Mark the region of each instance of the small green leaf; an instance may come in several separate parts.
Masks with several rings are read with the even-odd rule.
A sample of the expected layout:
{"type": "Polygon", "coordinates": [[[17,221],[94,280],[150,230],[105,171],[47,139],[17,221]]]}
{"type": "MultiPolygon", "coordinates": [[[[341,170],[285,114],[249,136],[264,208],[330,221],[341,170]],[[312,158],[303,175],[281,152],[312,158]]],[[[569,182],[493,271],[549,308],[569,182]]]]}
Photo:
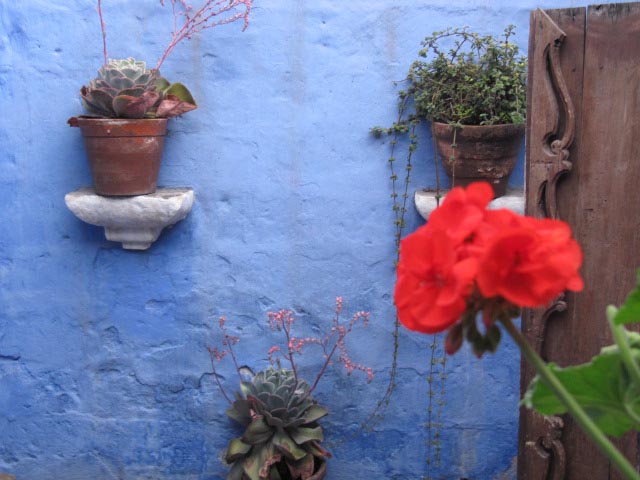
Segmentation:
{"type": "Polygon", "coordinates": [[[229,473],[226,478],[226,480],[242,480],[243,478],[244,472],[242,462],[236,462],[232,467],[229,473]]]}
{"type": "Polygon", "coordinates": [[[250,455],[244,459],[243,464],[244,473],[248,476],[250,480],[264,480],[269,478],[269,471],[272,465],[280,460],[281,456],[276,450],[271,442],[258,448],[256,447],[253,448],[250,455]]]}
{"type": "Polygon", "coordinates": [[[164,91],[168,95],[175,95],[180,101],[185,102],[191,104],[195,106],[196,103],[187,87],[180,82],[176,82],[168,86],[170,87],[164,91]]]}
{"type": "Polygon", "coordinates": [[[246,400],[240,398],[233,402],[233,405],[226,411],[226,415],[242,425],[248,425],[251,421],[250,406],[250,402],[246,400]]]}
{"type": "Polygon", "coordinates": [[[231,440],[228,447],[225,457],[226,462],[230,464],[233,463],[246,455],[251,449],[251,445],[245,443],[240,439],[236,438],[231,440]]]}
{"type": "Polygon", "coordinates": [[[312,405],[305,411],[304,416],[305,423],[310,423],[316,421],[321,418],[325,417],[329,413],[328,410],[318,405],[312,405]]]}
{"type": "MultiPolygon", "coordinates": [[[[284,423],[282,419],[277,417],[277,416],[272,415],[272,412],[266,411],[264,411],[264,415],[266,422],[270,425],[274,427],[280,427],[280,428],[284,427],[284,423]]],[[[285,410],[286,412],[285,408],[280,410],[285,410]]]]}
{"type": "Polygon", "coordinates": [[[331,458],[332,455],[329,452],[319,445],[319,442],[312,441],[304,444],[305,450],[313,455],[318,458],[322,458],[326,457],[331,458]]]}
{"type": "Polygon", "coordinates": [[[241,381],[240,387],[241,391],[245,398],[249,397],[249,395],[254,394],[255,394],[253,385],[251,382],[247,382],[243,381],[242,383],[241,381]]]}
{"type": "Polygon", "coordinates": [[[313,454],[308,454],[297,461],[291,463],[287,463],[288,469],[291,474],[292,478],[297,479],[297,478],[306,479],[310,478],[313,474],[315,466],[315,460],[313,454]]]}
{"type": "Polygon", "coordinates": [[[164,92],[165,90],[169,88],[171,84],[170,83],[167,79],[163,77],[159,77],[155,82],[157,89],[164,92]]]}
{"type": "Polygon", "coordinates": [[[282,453],[288,458],[294,460],[298,460],[304,457],[307,453],[304,449],[300,448],[292,438],[285,432],[279,429],[274,436],[272,441],[274,446],[282,453]]]}
{"type": "Polygon", "coordinates": [[[614,320],[615,325],[631,324],[634,323],[640,323],[640,269],[637,272],[637,281],[636,288],[629,294],[624,303],[620,308],[614,320]]]}
{"type": "Polygon", "coordinates": [[[322,427],[318,426],[318,427],[309,428],[303,427],[298,427],[290,429],[290,434],[294,441],[298,444],[302,444],[306,442],[314,440],[319,441],[323,441],[323,434],[322,427]]]}
{"type": "Polygon", "coordinates": [[[263,449],[254,449],[249,456],[245,458],[242,464],[245,475],[251,480],[260,480],[259,472],[263,462],[263,449]]]}
{"type": "Polygon", "coordinates": [[[108,93],[102,90],[90,89],[83,87],[81,93],[85,106],[89,111],[100,115],[109,116],[113,116],[113,111],[112,107],[113,97],[108,93]]]}
{"type": "Polygon", "coordinates": [[[273,436],[273,428],[268,425],[262,416],[257,416],[247,427],[242,437],[243,441],[251,445],[256,445],[267,441],[273,436]]]}

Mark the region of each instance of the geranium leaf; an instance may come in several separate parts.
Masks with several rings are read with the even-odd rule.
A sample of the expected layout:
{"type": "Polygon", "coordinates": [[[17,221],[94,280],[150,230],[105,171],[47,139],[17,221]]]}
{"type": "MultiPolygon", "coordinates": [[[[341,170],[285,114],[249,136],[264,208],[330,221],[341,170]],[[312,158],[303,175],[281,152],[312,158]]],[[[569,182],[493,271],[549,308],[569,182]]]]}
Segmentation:
{"type": "Polygon", "coordinates": [[[640,323],[640,269],[637,272],[637,284],[635,289],[630,292],[624,303],[620,308],[614,320],[615,324],[619,325],[636,323],[640,323]]]}
{"type": "MultiPolygon", "coordinates": [[[[578,402],[599,427],[608,435],[620,436],[629,430],[640,426],[633,417],[640,418],[640,404],[638,400],[640,393],[629,378],[618,347],[614,345],[604,348],[589,363],[563,368],[550,364],[549,366],[567,390],[578,402]]],[[[543,415],[553,415],[566,413],[566,408],[537,375],[530,385],[522,401],[528,408],[533,408],[543,415]]],[[[633,359],[640,363],[640,334],[633,332],[627,332],[628,339],[633,359]]]]}

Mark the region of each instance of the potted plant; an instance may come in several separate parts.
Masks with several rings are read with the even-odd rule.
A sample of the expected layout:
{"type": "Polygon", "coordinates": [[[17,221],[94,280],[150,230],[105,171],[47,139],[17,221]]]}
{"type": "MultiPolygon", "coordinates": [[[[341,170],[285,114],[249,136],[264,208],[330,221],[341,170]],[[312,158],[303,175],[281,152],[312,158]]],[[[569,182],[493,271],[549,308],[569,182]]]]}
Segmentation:
{"type": "Polygon", "coordinates": [[[357,323],[368,324],[369,312],[356,312],[347,323],[341,323],[342,298],[338,296],[330,333],[322,337],[298,338],[293,335],[292,327],[295,320],[295,314],[287,309],[268,313],[271,328],[283,333],[286,341],[284,349],[274,345],[269,349],[267,355],[270,366],[256,374],[238,365],[233,346],[239,342],[239,338],[228,333],[223,316],[218,322],[223,335],[221,349],[209,347],[214,377],[222,394],[230,406],[226,414],[245,429],[240,437],[231,440],[225,454],[225,460],[231,466],[226,480],[323,480],[327,473],[326,459],[332,455],[320,445],[325,435],[319,421],[328,414],[328,410],[319,404],[312,396],[328,367],[334,363],[341,363],[349,374],[356,370],[366,373],[369,382],[373,377],[372,369],[352,362],[347,352],[345,338],[357,323]],[[295,357],[312,345],[320,349],[323,355],[323,361],[312,385],[301,378],[295,357]],[[231,358],[240,379],[240,390],[232,400],[223,387],[215,365],[225,357],[231,358]],[[282,367],[282,360],[287,363],[287,368],[282,367]]]}
{"type": "Polygon", "coordinates": [[[90,114],[70,118],[68,122],[72,127],[80,127],[91,169],[96,193],[102,195],[127,196],[153,193],[156,189],[164,139],[167,132],[167,120],[197,108],[196,103],[186,86],[178,82],[172,84],[160,75],[160,67],[169,55],[180,42],[205,29],[232,22],[242,18],[247,26],[252,0],[231,0],[227,2],[208,0],[199,8],[194,8],[184,0],[170,0],[174,19],[174,30],[169,44],[154,68],[147,68],[146,63],[132,58],[121,60],[108,60],[105,23],[103,19],[101,0],[97,1],[102,33],[104,63],[98,72],[98,76],[80,90],[83,104],[90,114]]]}
{"type": "MultiPolygon", "coordinates": [[[[465,28],[449,29],[434,33],[423,41],[418,60],[411,65],[407,78],[410,86],[400,92],[399,121],[388,129],[377,127],[371,130],[375,135],[413,132],[423,118],[431,122],[433,139],[440,154],[444,167],[454,186],[463,186],[480,179],[491,183],[496,197],[503,195],[516,162],[523,136],[526,107],[526,59],[519,55],[519,47],[510,41],[515,27],[508,26],[501,39],[489,35],[482,36],[465,28]],[[415,113],[406,113],[411,103],[415,113]]],[[[412,145],[417,142],[414,135],[412,145]]]]}

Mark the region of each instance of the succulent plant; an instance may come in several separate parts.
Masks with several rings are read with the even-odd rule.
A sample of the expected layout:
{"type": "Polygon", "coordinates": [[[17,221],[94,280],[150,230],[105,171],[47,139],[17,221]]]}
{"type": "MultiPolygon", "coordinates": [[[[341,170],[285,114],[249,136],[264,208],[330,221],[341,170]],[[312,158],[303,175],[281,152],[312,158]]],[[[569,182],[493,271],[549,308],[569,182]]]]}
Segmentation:
{"type": "Polygon", "coordinates": [[[188,89],[182,84],[178,82],[171,84],[155,69],[147,69],[145,62],[129,58],[122,60],[111,60],[98,71],[98,77],[91,81],[88,86],[82,86],[81,93],[84,105],[89,112],[101,117],[116,118],[167,118],[185,113],[198,107],[188,89]]]}
{"type": "Polygon", "coordinates": [[[319,405],[308,395],[310,387],[305,381],[297,380],[292,370],[270,368],[255,375],[252,380],[241,383],[241,393],[236,393],[236,399],[226,413],[231,418],[246,427],[242,437],[231,440],[226,453],[226,462],[232,465],[226,480],[319,480],[324,478],[326,470],[325,457],[330,457],[329,453],[320,446],[323,436],[322,427],[318,425],[317,421],[328,414],[327,410],[319,405]]]}

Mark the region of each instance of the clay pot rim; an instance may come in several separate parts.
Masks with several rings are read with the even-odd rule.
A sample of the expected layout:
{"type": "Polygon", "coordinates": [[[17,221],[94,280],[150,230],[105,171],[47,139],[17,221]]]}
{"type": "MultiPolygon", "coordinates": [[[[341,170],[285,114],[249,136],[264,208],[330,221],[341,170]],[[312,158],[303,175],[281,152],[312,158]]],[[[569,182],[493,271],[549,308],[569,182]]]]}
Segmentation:
{"type": "MultiPolygon", "coordinates": [[[[460,131],[468,130],[466,131],[477,131],[493,129],[493,130],[518,131],[524,131],[525,127],[524,123],[519,124],[511,123],[505,124],[483,125],[463,125],[460,127],[460,131]]],[[[435,129],[440,130],[451,130],[455,127],[453,125],[446,123],[433,121],[432,123],[435,129]]]]}
{"type": "Polygon", "coordinates": [[[136,119],[88,118],[77,118],[73,126],[80,127],[83,137],[108,137],[112,138],[127,137],[151,137],[166,136],[167,132],[168,119],[164,118],[156,119],[136,119]]]}
{"type": "Polygon", "coordinates": [[[167,123],[169,119],[167,118],[147,118],[139,119],[117,118],[86,117],[76,117],[79,123],[90,124],[109,124],[114,126],[140,122],[147,123],[167,123]]]}

